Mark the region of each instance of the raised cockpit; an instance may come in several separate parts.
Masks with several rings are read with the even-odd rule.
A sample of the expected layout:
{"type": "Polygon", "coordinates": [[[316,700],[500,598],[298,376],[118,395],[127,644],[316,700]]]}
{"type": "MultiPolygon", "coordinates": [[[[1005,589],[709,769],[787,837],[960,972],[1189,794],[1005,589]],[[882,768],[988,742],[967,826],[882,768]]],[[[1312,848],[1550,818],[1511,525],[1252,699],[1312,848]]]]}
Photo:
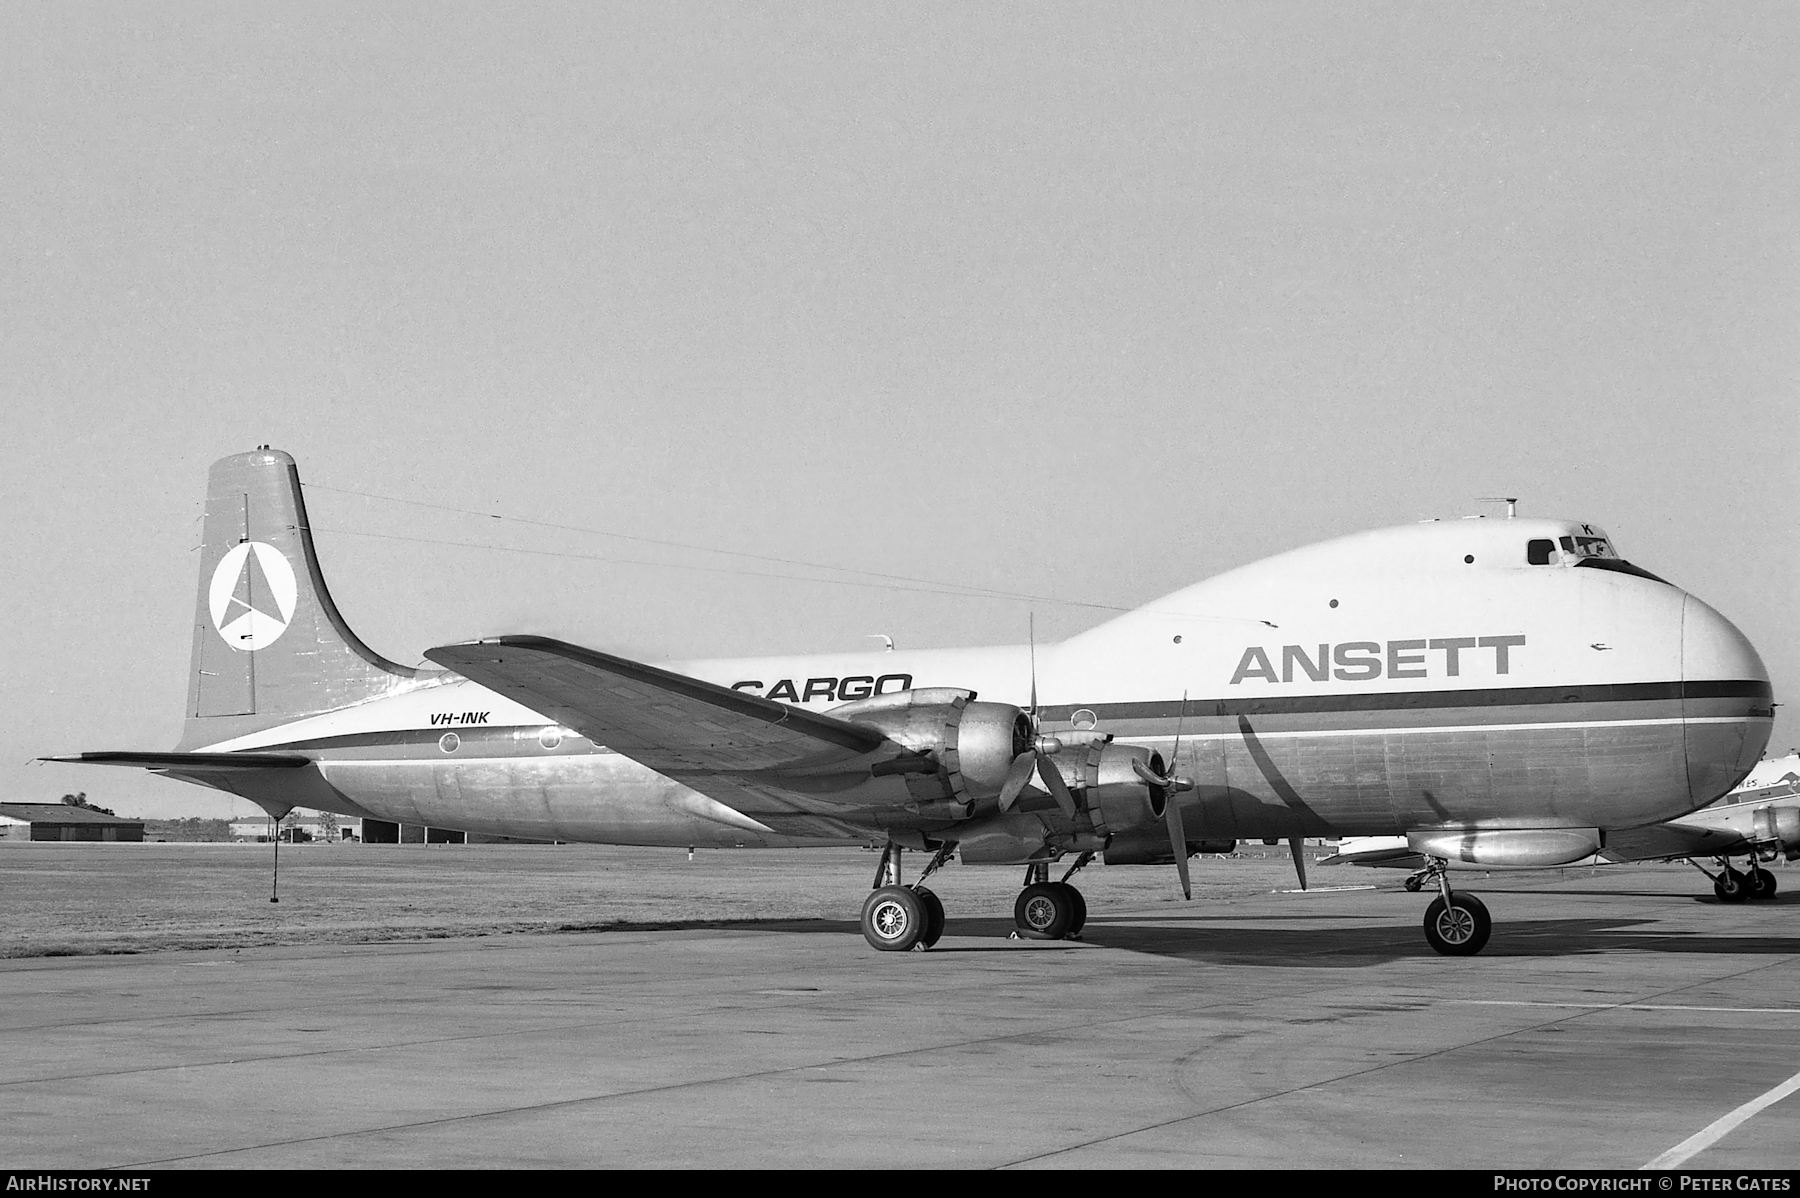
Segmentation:
{"type": "Polygon", "coordinates": [[[1529,565],[1597,568],[1642,577],[1667,585],[1665,580],[1624,560],[1603,530],[1582,523],[1555,537],[1538,537],[1529,539],[1526,544],[1526,560],[1529,565]]]}

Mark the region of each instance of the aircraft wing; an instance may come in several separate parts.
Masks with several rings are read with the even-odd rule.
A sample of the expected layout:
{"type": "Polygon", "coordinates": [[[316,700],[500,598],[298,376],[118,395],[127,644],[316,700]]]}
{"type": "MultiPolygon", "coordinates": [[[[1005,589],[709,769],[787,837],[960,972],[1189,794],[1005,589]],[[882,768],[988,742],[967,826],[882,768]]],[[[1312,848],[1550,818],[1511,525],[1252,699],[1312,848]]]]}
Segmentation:
{"type": "Polygon", "coordinates": [[[1600,855],[1607,860],[1617,862],[1656,860],[1679,857],[1703,857],[1750,852],[1750,845],[1741,831],[1730,827],[1714,827],[1683,819],[1660,824],[1607,833],[1605,846],[1600,855]]]}
{"type": "Polygon", "coordinates": [[[647,767],[724,801],[741,802],[747,787],[765,802],[770,798],[766,775],[788,771],[830,775],[833,765],[848,765],[890,743],[880,731],[597,651],[535,636],[513,636],[432,648],[425,657],[514,700],[647,767]],[[745,775],[765,775],[761,785],[745,775]]]}

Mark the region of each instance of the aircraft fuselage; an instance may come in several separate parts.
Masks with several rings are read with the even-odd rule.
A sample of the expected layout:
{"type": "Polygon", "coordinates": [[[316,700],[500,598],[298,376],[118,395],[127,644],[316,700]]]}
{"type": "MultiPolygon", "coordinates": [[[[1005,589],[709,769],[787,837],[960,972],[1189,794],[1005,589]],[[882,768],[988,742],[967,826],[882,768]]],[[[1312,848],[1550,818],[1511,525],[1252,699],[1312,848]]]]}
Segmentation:
{"type": "MultiPolygon", "coordinates": [[[[1188,588],[1060,643],[998,647],[671,662],[665,669],[814,711],[909,688],[956,687],[1025,707],[1035,671],[1042,730],[1090,728],[1169,754],[1180,735],[1175,771],[1196,782],[1179,800],[1190,840],[1401,834],[1411,828],[1626,828],[1665,820],[1713,802],[1758,761],[1773,716],[1767,674],[1747,640],[1707,605],[1676,587],[1629,568],[1588,568],[1582,555],[1555,550],[1587,525],[1526,519],[1434,523],[1365,533],[1273,557],[1188,588]]],[[[1087,848],[1041,790],[1029,790],[1012,811],[953,819],[887,805],[858,813],[839,801],[722,804],[589,741],[495,692],[453,675],[422,675],[387,697],[187,749],[304,752],[318,772],[304,805],[393,821],[531,837],[632,844],[795,844],[950,836],[995,860],[1024,859],[1032,842],[1087,848]]]]}

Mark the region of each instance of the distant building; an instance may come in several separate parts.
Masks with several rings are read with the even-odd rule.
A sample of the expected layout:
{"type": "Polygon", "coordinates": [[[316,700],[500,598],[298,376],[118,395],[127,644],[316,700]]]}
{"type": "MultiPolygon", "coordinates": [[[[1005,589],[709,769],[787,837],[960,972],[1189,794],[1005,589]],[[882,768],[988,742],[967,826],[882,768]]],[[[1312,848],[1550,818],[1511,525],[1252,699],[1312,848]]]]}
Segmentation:
{"type": "MultiPolygon", "coordinates": [[[[281,820],[282,840],[318,841],[361,840],[363,835],[362,821],[344,816],[334,816],[328,819],[320,813],[301,810],[293,821],[281,820]],[[290,828],[298,833],[297,837],[290,834],[290,828]]],[[[238,841],[266,842],[272,839],[274,824],[267,816],[258,816],[231,821],[231,837],[238,841]]]]}
{"type": "Polygon", "coordinates": [[[143,842],[145,822],[125,819],[88,808],[60,803],[0,803],[0,841],[54,841],[143,842]]]}
{"type": "MultiPolygon", "coordinates": [[[[281,820],[282,840],[288,842],[354,841],[376,844],[547,844],[559,842],[469,833],[458,830],[370,819],[364,820],[343,816],[326,817],[320,813],[298,808],[294,820],[281,820]]],[[[231,821],[232,839],[242,842],[267,842],[272,839],[274,826],[267,816],[258,816],[231,821]]]]}

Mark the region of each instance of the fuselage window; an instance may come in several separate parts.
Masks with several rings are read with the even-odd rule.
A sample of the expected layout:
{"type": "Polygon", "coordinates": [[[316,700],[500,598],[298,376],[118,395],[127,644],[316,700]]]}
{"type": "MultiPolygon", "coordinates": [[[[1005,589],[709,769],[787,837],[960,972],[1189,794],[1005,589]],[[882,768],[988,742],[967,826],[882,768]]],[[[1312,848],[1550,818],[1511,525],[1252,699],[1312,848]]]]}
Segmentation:
{"type": "Polygon", "coordinates": [[[1551,564],[1555,550],[1555,543],[1549,539],[1534,539],[1528,542],[1527,550],[1528,564],[1535,565],[1544,565],[1551,564]]]}

